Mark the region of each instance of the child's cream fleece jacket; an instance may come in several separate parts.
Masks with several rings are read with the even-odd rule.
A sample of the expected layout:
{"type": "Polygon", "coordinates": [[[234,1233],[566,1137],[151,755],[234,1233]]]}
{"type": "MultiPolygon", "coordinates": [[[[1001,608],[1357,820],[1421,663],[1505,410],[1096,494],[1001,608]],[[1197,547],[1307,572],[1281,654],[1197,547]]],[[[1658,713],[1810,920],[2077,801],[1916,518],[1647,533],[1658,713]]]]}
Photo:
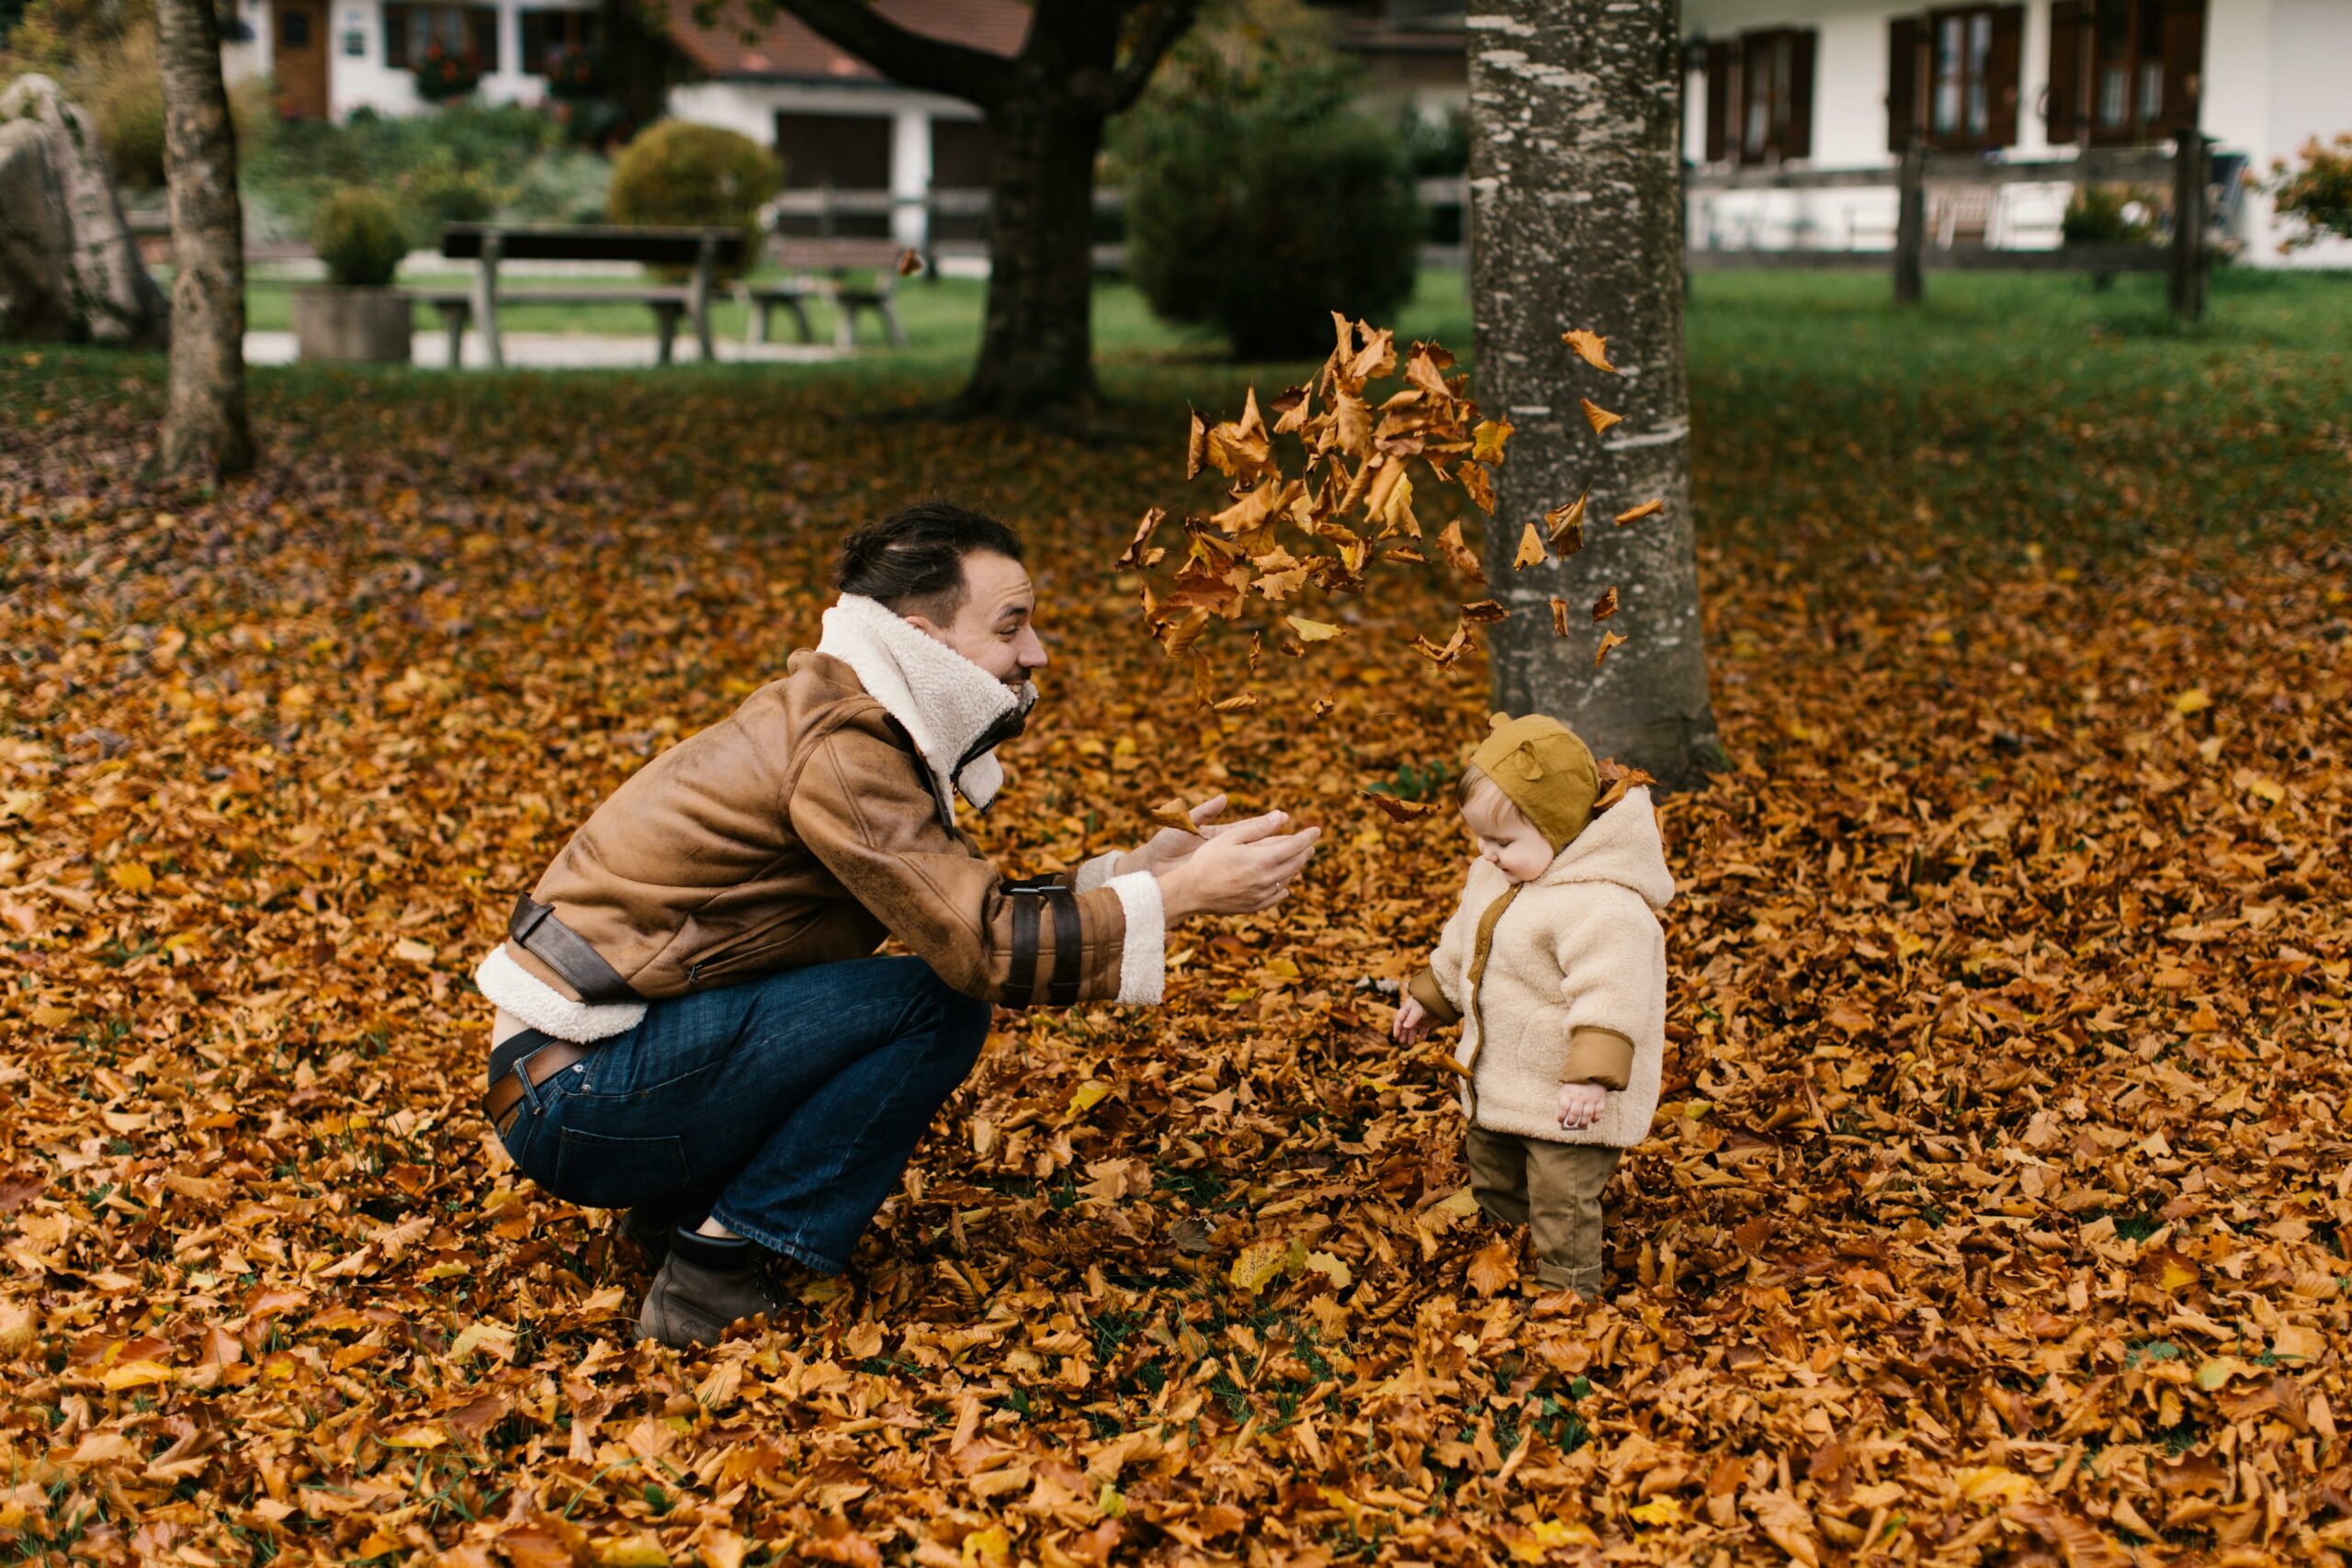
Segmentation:
{"type": "Polygon", "coordinates": [[[1663,933],[1657,916],[1675,892],[1647,789],[1636,788],[1591,821],[1539,877],[1514,888],[1503,872],[1481,859],[1471,864],[1460,907],[1446,924],[1428,969],[1413,979],[1412,993],[1442,1021],[1464,1018],[1454,1058],[1466,1071],[1464,1109],[1480,1127],[1555,1142],[1634,1146],[1648,1134],[1658,1100],[1664,1043],[1667,968],[1663,933]],[[1613,1086],[1600,1115],[1589,1128],[1564,1129],[1557,1121],[1556,1096],[1577,1036],[1582,1058],[1606,1060],[1609,1034],[1630,1044],[1630,1061],[1566,1075],[1566,1081],[1603,1081],[1613,1086]],[[1485,918],[1506,897],[1510,899],[1489,927],[1485,918]]]}

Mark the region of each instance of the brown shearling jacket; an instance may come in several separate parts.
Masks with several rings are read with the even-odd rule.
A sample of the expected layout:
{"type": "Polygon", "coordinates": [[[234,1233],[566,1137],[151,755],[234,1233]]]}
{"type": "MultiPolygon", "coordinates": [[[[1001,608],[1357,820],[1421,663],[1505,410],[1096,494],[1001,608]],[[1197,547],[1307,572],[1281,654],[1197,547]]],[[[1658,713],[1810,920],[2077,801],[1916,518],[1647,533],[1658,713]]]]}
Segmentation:
{"type": "MultiPolygon", "coordinates": [[[[648,1000],[673,997],[780,970],[867,956],[889,935],[929,963],[952,987],[974,997],[1012,1006],[1113,999],[1119,994],[1126,918],[1118,890],[1105,886],[1078,894],[1068,873],[1050,895],[1025,893],[1003,879],[951,817],[911,739],[840,658],[807,649],[790,656],[786,676],[752,693],[731,716],[662,753],[622,784],[573,834],[532,893],[648,1000]]],[[[565,998],[579,994],[533,953],[509,939],[506,953],[565,998]]]]}

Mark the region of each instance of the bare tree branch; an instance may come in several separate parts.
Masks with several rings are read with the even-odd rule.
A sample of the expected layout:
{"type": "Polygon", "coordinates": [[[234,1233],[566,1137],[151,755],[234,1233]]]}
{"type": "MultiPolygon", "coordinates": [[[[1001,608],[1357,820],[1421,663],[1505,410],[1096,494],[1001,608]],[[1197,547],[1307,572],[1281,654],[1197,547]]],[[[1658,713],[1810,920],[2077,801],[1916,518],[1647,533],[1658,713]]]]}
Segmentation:
{"type": "Polygon", "coordinates": [[[882,17],[868,0],[769,0],[831,41],[864,60],[898,83],[956,96],[983,108],[992,107],[1010,87],[1011,76],[1008,58],[915,32],[882,17]]]}
{"type": "Polygon", "coordinates": [[[1136,39],[1126,61],[1116,68],[1111,87],[1110,112],[1116,114],[1131,106],[1143,90],[1160,60],[1193,23],[1202,0],[1162,0],[1141,21],[1136,39]]]}

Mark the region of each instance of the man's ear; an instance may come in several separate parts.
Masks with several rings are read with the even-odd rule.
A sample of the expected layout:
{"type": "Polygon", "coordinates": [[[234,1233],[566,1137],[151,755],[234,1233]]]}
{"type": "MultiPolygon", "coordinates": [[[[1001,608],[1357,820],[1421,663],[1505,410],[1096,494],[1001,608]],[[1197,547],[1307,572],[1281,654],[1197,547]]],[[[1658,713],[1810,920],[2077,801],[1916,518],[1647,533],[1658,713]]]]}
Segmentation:
{"type": "Polygon", "coordinates": [[[911,626],[936,640],[946,641],[942,628],[928,617],[918,614],[907,615],[902,617],[911,626]]]}

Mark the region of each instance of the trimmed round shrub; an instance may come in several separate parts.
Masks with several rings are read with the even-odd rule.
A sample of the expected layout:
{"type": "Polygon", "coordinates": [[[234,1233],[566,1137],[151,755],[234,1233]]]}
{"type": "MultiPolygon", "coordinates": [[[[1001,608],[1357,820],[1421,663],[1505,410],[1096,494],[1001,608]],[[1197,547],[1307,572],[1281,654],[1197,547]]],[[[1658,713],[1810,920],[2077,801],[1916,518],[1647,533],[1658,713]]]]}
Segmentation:
{"type": "Polygon", "coordinates": [[[780,187],[782,172],[775,154],[741,134],[720,128],[670,119],[654,126],[629,141],[614,164],[605,209],[614,222],[635,226],[738,226],[746,231],[747,257],[756,253],[759,239],[758,210],[780,187]]]}
{"type": "Polygon", "coordinates": [[[1156,313],[1170,321],[1220,328],[1243,359],[1311,357],[1329,350],[1333,309],[1355,318],[1377,318],[1404,301],[1412,292],[1421,229],[1408,147],[1401,129],[1352,107],[1352,68],[1318,42],[1261,35],[1222,45],[1211,38],[1181,57],[1164,89],[1157,86],[1123,126],[1115,155],[1125,191],[1130,274],[1156,313]]]}
{"type": "Polygon", "coordinates": [[[348,287],[379,288],[389,284],[408,248],[396,209],[383,196],[363,187],[347,187],[335,192],[322,204],[312,224],[311,243],[334,283],[348,287]]]}

